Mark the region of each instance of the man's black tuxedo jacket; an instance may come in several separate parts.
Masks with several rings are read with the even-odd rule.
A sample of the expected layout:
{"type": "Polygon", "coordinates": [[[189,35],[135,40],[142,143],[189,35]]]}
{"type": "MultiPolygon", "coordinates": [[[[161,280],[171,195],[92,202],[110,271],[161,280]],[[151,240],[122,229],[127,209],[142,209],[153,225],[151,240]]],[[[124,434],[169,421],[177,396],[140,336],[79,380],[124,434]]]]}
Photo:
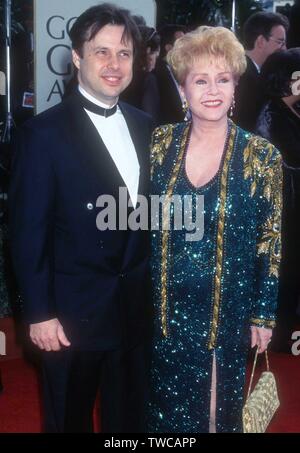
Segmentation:
{"type": "MultiPolygon", "coordinates": [[[[99,231],[96,226],[96,218],[101,209],[96,207],[96,199],[102,194],[113,195],[118,204],[119,188],[125,185],[110,155],[91,120],[78,102],[75,94],[60,104],[37,116],[24,125],[16,138],[14,162],[9,197],[11,242],[13,262],[22,297],[24,301],[24,317],[27,322],[34,323],[57,317],[61,322],[74,349],[104,350],[137,343],[145,331],[147,295],[146,288],[148,257],[148,231],[99,231]]],[[[137,154],[140,166],[139,194],[148,196],[149,166],[149,146],[152,125],[148,115],[122,102],[120,106],[128,126],[137,154]]]]}
{"type": "Polygon", "coordinates": [[[155,69],[155,72],[157,80],[159,95],[159,103],[160,107],[159,112],[159,124],[175,123],[184,121],[185,115],[182,108],[182,102],[176,85],[168,68],[167,63],[163,60],[159,60],[155,69]]]}
{"type": "Polygon", "coordinates": [[[242,128],[253,133],[255,130],[257,120],[263,105],[266,99],[262,84],[260,75],[252,60],[247,55],[247,68],[245,73],[241,77],[235,92],[235,106],[233,120],[242,128]]]}

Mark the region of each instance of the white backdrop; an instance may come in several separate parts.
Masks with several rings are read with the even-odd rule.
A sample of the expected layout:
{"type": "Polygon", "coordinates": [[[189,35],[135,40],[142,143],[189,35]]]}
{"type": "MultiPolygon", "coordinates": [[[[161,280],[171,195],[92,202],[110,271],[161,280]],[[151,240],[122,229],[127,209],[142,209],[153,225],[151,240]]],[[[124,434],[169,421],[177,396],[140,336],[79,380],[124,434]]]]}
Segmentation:
{"type": "MultiPolygon", "coordinates": [[[[71,51],[70,41],[68,36],[68,32],[77,17],[86,9],[97,4],[97,0],[34,0],[35,62],[35,112],[39,113],[60,102],[64,91],[64,87],[72,75],[71,51]]],[[[142,15],[145,19],[148,26],[154,26],[156,19],[156,5],[155,0],[112,0],[111,3],[117,4],[128,9],[134,14],[142,15]]]]}

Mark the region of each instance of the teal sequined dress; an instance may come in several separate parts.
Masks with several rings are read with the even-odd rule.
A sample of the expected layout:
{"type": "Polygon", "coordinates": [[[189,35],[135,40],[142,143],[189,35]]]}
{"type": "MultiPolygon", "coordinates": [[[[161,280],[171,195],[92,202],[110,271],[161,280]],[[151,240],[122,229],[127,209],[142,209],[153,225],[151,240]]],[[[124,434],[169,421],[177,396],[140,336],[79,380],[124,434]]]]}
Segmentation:
{"type": "MultiPolygon", "coordinates": [[[[204,196],[204,234],[201,240],[188,242],[186,234],[191,229],[162,229],[163,214],[157,220],[157,230],[152,231],[152,273],[155,313],[152,366],[151,373],[151,397],[148,428],[150,432],[200,433],[209,431],[210,397],[213,353],[215,354],[217,367],[217,387],[216,426],[217,432],[240,432],[247,350],[249,346],[250,326],[273,327],[277,296],[278,270],[280,259],[281,186],[282,182],[280,153],[265,140],[245,132],[229,121],[229,132],[219,170],[213,179],[201,188],[194,187],[188,179],[185,170],[185,157],[190,128],[190,122],[164,126],[155,130],[152,149],[152,195],[181,196],[183,205],[188,195],[193,207],[193,220],[196,220],[196,203],[200,195],[204,196]]],[[[174,205],[171,209],[171,226],[176,212],[174,205]]]]}

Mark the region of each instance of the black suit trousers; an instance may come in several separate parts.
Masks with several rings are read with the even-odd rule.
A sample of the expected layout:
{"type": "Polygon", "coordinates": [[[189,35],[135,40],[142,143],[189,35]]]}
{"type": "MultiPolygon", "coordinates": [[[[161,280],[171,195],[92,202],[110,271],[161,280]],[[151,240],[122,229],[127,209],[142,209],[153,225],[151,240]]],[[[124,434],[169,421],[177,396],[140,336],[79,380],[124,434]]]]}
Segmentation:
{"type": "Polygon", "coordinates": [[[96,351],[73,351],[47,352],[43,353],[43,376],[44,398],[45,432],[65,432],[74,433],[93,432],[93,410],[98,390],[100,394],[100,420],[101,432],[112,433],[145,432],[145,420],[146,404],[148,393],[148,363],[144,344],[140,344],[130,350],[96,351]]]}

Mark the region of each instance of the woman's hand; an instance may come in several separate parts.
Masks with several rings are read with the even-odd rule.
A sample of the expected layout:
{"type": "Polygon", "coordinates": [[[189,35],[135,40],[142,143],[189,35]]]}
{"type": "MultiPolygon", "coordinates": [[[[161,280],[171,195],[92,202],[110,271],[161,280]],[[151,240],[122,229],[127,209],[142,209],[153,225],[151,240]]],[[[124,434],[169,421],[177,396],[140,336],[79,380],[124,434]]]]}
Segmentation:
{"type": "Polygon", "coordinates": [[[262,328],[254,326],[251,326],[251,346],[252,348],[256,346],[257,344],[258,348],[258,352],[260,353],[264,352],[267,348],[272,336],[272,329],[262,328]]]}

